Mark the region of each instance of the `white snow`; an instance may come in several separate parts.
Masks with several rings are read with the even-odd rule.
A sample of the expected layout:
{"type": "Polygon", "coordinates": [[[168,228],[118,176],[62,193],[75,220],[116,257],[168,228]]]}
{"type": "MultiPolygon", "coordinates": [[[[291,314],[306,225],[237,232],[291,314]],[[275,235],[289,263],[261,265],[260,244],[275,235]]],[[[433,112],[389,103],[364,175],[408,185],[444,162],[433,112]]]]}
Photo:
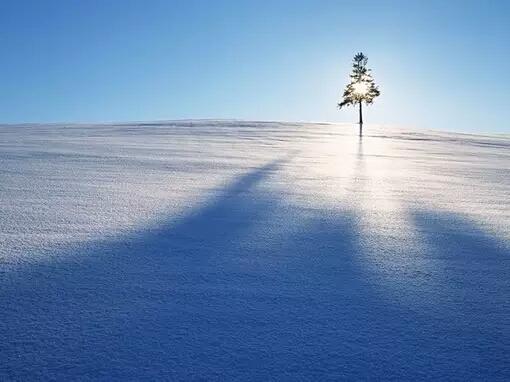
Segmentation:
{"type": "Polygon", "coordinates": [[[510,380],[510,136],[485,136],[365,126],[362,140],[353,125],[282,123],[207,120],[107,125],[0,125],[0,380],[398,380],[510,380]]]}

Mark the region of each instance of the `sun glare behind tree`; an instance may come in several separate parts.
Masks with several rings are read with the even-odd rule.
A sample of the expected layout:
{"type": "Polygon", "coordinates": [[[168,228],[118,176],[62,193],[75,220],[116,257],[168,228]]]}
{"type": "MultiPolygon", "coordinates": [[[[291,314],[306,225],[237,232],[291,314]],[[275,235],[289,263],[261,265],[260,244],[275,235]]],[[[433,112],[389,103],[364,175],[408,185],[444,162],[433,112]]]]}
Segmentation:
{"type": "Polygon", "coordinates": [[[372,104],[374,99],[381,94],[371,75],[371,70],[366,67],[368,59],[362,52],[355,55],[353,65],[353,70],[350,76],[351,82],[346,87],[343,94],[343,99],[338,105],[339,109],[345,106],[354,106],[359,105],[359,114],[360,136],[362,133],[363,118],[362,113],[362,104],[364,101],[366,105],[372,104]]]}
{"type": "Polygon", "coordinates": [[[362,97],[366,95],[369,89],[369,88],[365,82],[358,82],[353,85],[353,89],[354,95],[358,97],[362,97]]]}

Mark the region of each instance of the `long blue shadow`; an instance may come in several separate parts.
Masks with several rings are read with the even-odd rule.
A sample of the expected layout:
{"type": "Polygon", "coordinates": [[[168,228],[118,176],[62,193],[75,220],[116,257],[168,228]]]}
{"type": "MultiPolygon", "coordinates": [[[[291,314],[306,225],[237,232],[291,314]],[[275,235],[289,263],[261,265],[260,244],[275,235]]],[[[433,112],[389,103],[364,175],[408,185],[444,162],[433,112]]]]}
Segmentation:
{"type": "Polygon", "coordinates": [[[445,339],[451,342],[457,341],[458,345],[452,355],[452,359],[472,371],[465,379],[492,380],[510,380],[510,305],[510,249],[507,242],[482,230],[479,225],[458,214],[447,212],[420,210],[412,214],[414,223],[424,239],[428,257],[436,270],[437,278],[436,293],[438,304],[434,309],[429,310],[428,314],[441,322],[442,326],[451,330],[445,339]]]}
{"type": "MultiPolygon", "coordinates": [[[[473,318],[465,317],[465,321],[448,320],[451,306],[438,297],[438,308],[431,313],[395,302],[369,278],[361,260],[364,256],[356,215],[349,211],[341,214],[290,206],[258,186],[277,171],[281,162],[272,162],[237,179],[208,204],[180,221],[147,228],[122,239],[99,241],[82,248],[74,248],[62,256],[64,260],[23,270],[1,285],[0,358],[0,378],[6,380],[196,380],[396,380],[466,380],[470,379],[505,380],[508,376],[508,332],[499,315],[506,314],[508,306],[494,306],[486,316],[486,324],[477,328],[473,318]]],[[[430,237],[430,254],[437,254],[437,230],[422,230],[430,237]]],[[[459,288],[468,296],[477,286],[469,283],[459,288]]],[[[488,235],[479,249],[493,248],[494,242],[488,235]]],[[[472,312],[461,300],[455,307],[460,312],[472,312]]],[[[425,228],[429,220],[417,216],[416,225],[425,228]]],[[[455,290],[456,286],[445,282],[444,291],[455,290]]],[[[463,221],[463,230],[471,226],[469,222],[463,221]]]]}

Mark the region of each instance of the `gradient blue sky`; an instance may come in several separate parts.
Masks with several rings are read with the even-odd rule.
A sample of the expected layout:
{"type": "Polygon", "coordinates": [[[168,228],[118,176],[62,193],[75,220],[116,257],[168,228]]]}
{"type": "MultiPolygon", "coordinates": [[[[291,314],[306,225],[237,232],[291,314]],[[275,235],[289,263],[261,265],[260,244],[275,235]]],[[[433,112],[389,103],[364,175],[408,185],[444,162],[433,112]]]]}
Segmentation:
{"type": "Polygon", "coordinates": [[[0,64],[0,122],[87,122],[201,118],[234,118],[263,120],[330,121],[347,122],[356,120],[356,109],[337,111],[336,103],[347,80],[353,55],[360,50],[366,54],[383,95],[366,111],[365,122],[473,132],[510,132],[510,21],[510,1],[282,1],[202,1],[112,0],[12,1],[0,0],[0,38],[2,49],[0,64]]]}

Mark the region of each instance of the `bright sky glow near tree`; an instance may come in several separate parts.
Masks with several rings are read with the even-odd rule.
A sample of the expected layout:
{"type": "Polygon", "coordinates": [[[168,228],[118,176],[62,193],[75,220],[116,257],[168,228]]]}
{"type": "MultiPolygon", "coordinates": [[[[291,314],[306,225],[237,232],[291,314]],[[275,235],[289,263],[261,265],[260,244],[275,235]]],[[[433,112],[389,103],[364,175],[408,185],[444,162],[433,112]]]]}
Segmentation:
{"type": "Polygon", "coordinates": [[[74,121],[92,122],[194,118],[236,118],[245,119],[356,122],[356,108],[337,111],[336,105],[349,75],[352,57],[359,50],[366,54],[382,95],[365,113],[365,123],[370,123],[475,132],[510,132],[509,86],[510,45],[510,2],[504,1],[212,1],[115,0],[109,1],[8,1],[0,2],[0,36],[2,47],[0,66],[0,123],[74,121]]]}

